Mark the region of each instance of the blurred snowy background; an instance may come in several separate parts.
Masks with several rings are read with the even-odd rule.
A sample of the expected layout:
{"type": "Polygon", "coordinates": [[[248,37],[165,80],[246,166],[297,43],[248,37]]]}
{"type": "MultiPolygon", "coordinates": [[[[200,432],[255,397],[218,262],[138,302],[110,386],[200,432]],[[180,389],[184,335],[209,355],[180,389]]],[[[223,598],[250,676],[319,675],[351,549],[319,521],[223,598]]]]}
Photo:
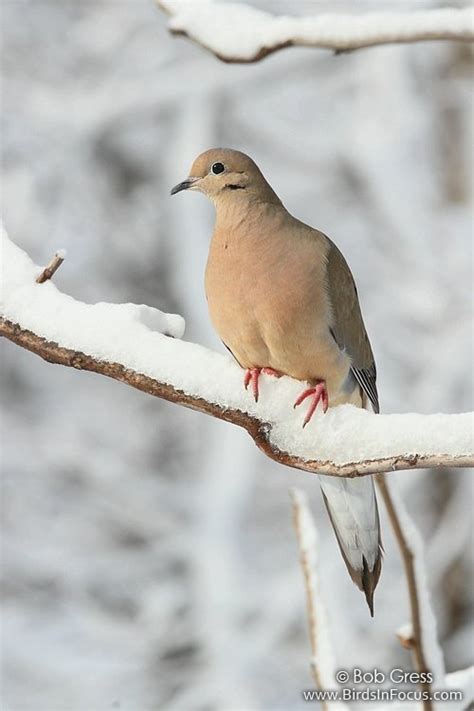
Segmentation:
{"type": "MultiPolygon", "coordinates": [[[[204,149],[221,145],[242,149],[254,157],[291,212],[329,234],[342,249],[354,271],[378,366],[381,404],[384,412],[459,412],[471,409],[473,348],[470,316],[472,271],[471,56],[466,44],[440,43],[375,48],[336,57],[324,50],[285,50],[253,66],[227,66],[188,41],[168,36],[165,18],[150,0],[3,2],[3,215],[11,237],[41,265],[61,246],[69,253],[54,282],[81,300],[134,301],[185,315],[188,339],[223,350],[209,323],[203,289],[203,272],[213,217],[212,208],[201,195],[168,196],[170,187],[186,176],[193,158],[204,149]]],[[[5,341],[2,347],[3,542],[2,708],[38,711],[173,710],[301,709],[301,689],[311,687],[304,595],[287,491],[294,484],[308,491],[322,539],[323,589],[329,603],[338,667],[410,667],[409,653],[401,649],[393,631],[408,619],[406,590],[398,553],[384,517],[386,557],[372,622],[363,598],[348,578],[324,510],[317,482],[308,475],[283,469],[262,456],[244,432],[94,375],[50,365],[5,341]]],[[[440,471],[393,474],[425,541],[430,583],[448,670],[466,667],[472,660],[472,473],[440,471]]],[[[301,14],[328,8],[366,10],[370,3],[258,2],[258,7],[301,14]]],[[[385,3],[385,7],[428,7],[430,3],[385,3]]]]}

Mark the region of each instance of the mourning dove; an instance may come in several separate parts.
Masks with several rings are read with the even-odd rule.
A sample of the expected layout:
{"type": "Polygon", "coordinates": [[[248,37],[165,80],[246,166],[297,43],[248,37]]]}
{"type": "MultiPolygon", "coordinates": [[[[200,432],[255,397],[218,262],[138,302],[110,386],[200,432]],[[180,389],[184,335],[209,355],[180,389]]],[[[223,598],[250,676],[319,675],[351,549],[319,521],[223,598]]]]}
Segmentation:
{"type": "MultiPolygon", "coordinates": [[[[307,384],[294,407],[308,399],[310,404],[302,426],[309,422],[319,402],[324,409],[345,403],[366,408],[369,402],[375,412],[379,412],[374,359],[361,314],[357,292],[351,272],[341,252],[328,237],[291,216],[253,161],[243,153],[228,149],[212,149],[201,154],[193,164],[189,177],[172,189],[172,195],[185,189],[203,192],[216,206],[216,218],[205,275],[205,287],[211,319],[220,337],[242,368],[246,369],[244,381],[246,387],[251,384],[254,397],[258,401],[260,373],[277,376],[288,375],[307,384]]],[[[323,495],[342,555],[352,579],[365,594],[372,617],[374,592],[381,570],[381,545],[378,509],[372,477],[344,478],[320,476],[323,495]]]]}

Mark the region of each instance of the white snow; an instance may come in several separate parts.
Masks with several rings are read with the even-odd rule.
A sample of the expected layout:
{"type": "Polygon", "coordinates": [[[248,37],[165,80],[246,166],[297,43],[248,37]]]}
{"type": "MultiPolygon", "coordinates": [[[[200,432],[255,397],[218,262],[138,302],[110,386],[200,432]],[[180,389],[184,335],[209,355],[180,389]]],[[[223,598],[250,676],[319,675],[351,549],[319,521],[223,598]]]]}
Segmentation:
{"type": "Polygon", "coordinates": [[[66,249],[62,248],[56,251],[55,256],[63,260],[66,258],[67,254],[67,253],[66,249]]]}
{"type": "Polygon", "coordinates": [[[37,268],[26,253],[19,249],[3,232],[2,239],[3,278],[1,312],[4,317],[48,340],[67,348],[83,352],[99,360],[122,363],[125,367],[172,385],[190,395],[202,397],[223,407],[239,409],[272,424],[270,440],[277,448],[308,460],[315,459],[343,464],[399,455],[429,454],[468,455],[473,451],[473,413],[449,415],[439,414],[430,415],[408,414],[376,415],[351,406],[332,408],[325,416],[316,414],[310,426],[302,429],[302,413],[293,409],[292,405],[301,389],[301,384],[289,378],[262,378],[261,397],[257,404],[242,386],[242,371],[230,358],[191,343],[170,339],[169,335],[180,338],[185,330],[182,316],[166,314],[145,305],[100,303],[86,304],[60,292],[51,281],[41,284],[35,284],[37,268]]]}
{"type": "Polygon", "coordinates": [[[407,640],[409,640],[413,635],[413,628],[411,623],[406,623],[402,625],[396,630],[396,635],[401,638],[407,640]]]}
{"type": "Polygon", "coordinates": [[[246,4],[236,3],[220,3],[213,0],[202,0],[198,3],[188,0],[158,0],[158,4],[171,15],[169,26],[170,30],[184,33],[222,58],[239,61],[249,61],[263,49],[277,47],[288,43],[304,46],[314,46],[337,49],[349,49],[382,42],[409,41],[422,33],[426,36],[474,37],[472,8],[448,8],[403,12],[370,12],[358,15],[354,14],[328,13],[304,17],[276,16],[246,4]]]}
{"type": "MultiPolygon", "coordinates": [[[[74,348],[78,334],[84,327],[88,332],[86,338],[80,340],[84,347],[78,348],[103,360],[121,360],[112,356],[122,354],[128,340],[133,338],[135,331],[140,334],[142,329],[179,339],[184,335],[185,321],[181,315],[168,314],[149,306],[130,303],[119,304],[107,303],[85,304],[61,293],[51,281],[41,284],[35,284],[35,277],[42,269],[33,264],[28,255],[13,244],[2,228],[1,233],[1,256],[2,260],[1,303],[2,316],[22,324],[26,328],[65,347],[74,348]],[[115,338],[121,327],[125,327],[118,351],[111,344],[109,349],[105,344],[107,337],[115,338]],[[47,323],[50,318],[49,328],[47,323]]],[[[64,259],[66,250],[58,250],[55,255],[64,259]]],[[[133,348],[133,340],[128,341],[133,348]]]]}

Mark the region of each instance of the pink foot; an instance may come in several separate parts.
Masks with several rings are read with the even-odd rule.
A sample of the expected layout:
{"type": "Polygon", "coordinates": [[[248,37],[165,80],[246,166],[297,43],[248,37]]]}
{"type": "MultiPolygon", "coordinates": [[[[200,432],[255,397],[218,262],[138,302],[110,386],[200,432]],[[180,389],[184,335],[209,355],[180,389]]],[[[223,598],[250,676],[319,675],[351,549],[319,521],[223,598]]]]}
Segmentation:
{"type": "Polygon", "coordinates": [[[294,404],[294,409],[298,406],[306,399],[312,395],[312,401],[305,417],[303,425],[303,429],[311,419],[316,409],[319,402],[322,401],[324,414],[327,411],[329,404],[328,396],[325,381],[319,381],[315,387],[310,387],[303,391],[294,404]]]}
{"type": "Polygon", "coordinates": [[[263,368],[254,367],[246,370],[244,380],[244,386],[247,391],[249,384],[251,384],[253,396],[254,396],[255,402],[258,402],[259,394],[259,378],[261,373],[280,378],[283,375],[274,369],[265,367],[263,368]]]}

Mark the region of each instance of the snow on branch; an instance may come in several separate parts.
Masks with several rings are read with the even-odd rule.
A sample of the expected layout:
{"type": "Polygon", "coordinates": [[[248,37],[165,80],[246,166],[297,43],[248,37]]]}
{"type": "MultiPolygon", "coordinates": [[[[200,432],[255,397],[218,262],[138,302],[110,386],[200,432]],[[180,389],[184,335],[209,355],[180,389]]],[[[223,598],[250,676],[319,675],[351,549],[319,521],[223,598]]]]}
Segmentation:
{"type": "Polygon", "coordinates": [[[291,46],[304,46],[330,49],[338,53],[371,46],[393,43],[403,43],[433,40],[447,40],[470,41],[474,40],[474,25],[473,8],[448,8],[421,10],[409,10],[397,12],[381,11],[358,14],[322,13],[304,17],[277,16],[243,3],[223,3],[212,0],[156,0],[159,7],[170,16],[169,29],[173,34],[186,36],[213,53],[224,62],[239,63],[255,62],[280,49],[291,46]]]}
{"type": "Polygon", "coordinates": [[[424,415],[412,414],[376,415],[349,405],[331,409],[324,415],[317,413],[310,425],[303,430],[301,416],[292,406],[302,386],[291,378],[262,378],[261,398],[257,404],[242,386],[242,371],[230,357],[182,340],[184,321],[181,316],[166,314],[148,306],[131,304],[86,304],[60,292],[50,279],[41,284],[35,282],[42,270],[2,232],[1,241],[3,285],[0,312],[0,335],[51,362],[102,374],[150,394],[238,425],[247,430],[259,448],[268,456],[282,464],[313,473],[344,476],[357,476],[395,470],[443,466],[465,467],[474,465],[472,429],[473,413],[424,415]]]}
{"type": "MultiPolygon", "coordinates": [[[[321,691],[333,689],[335,684],[336,670],[326,607],[323,600],[320,588],[318,575],[319,563],[317,530],[309,507],[306,494],[298,489],[291,489],[290,494],[292,501],[294,527],[299,550],[299,554],[306,595],[309,639],[311,647],[311,670],[316,688],[321,691]]],[[[346,711],[348,707],[343,702],[332,702],[330,708],[334,711],[346,711]]],[[[321,701],[322,711],[327,711],[329,706],[327,702],[321,701]]]]}

